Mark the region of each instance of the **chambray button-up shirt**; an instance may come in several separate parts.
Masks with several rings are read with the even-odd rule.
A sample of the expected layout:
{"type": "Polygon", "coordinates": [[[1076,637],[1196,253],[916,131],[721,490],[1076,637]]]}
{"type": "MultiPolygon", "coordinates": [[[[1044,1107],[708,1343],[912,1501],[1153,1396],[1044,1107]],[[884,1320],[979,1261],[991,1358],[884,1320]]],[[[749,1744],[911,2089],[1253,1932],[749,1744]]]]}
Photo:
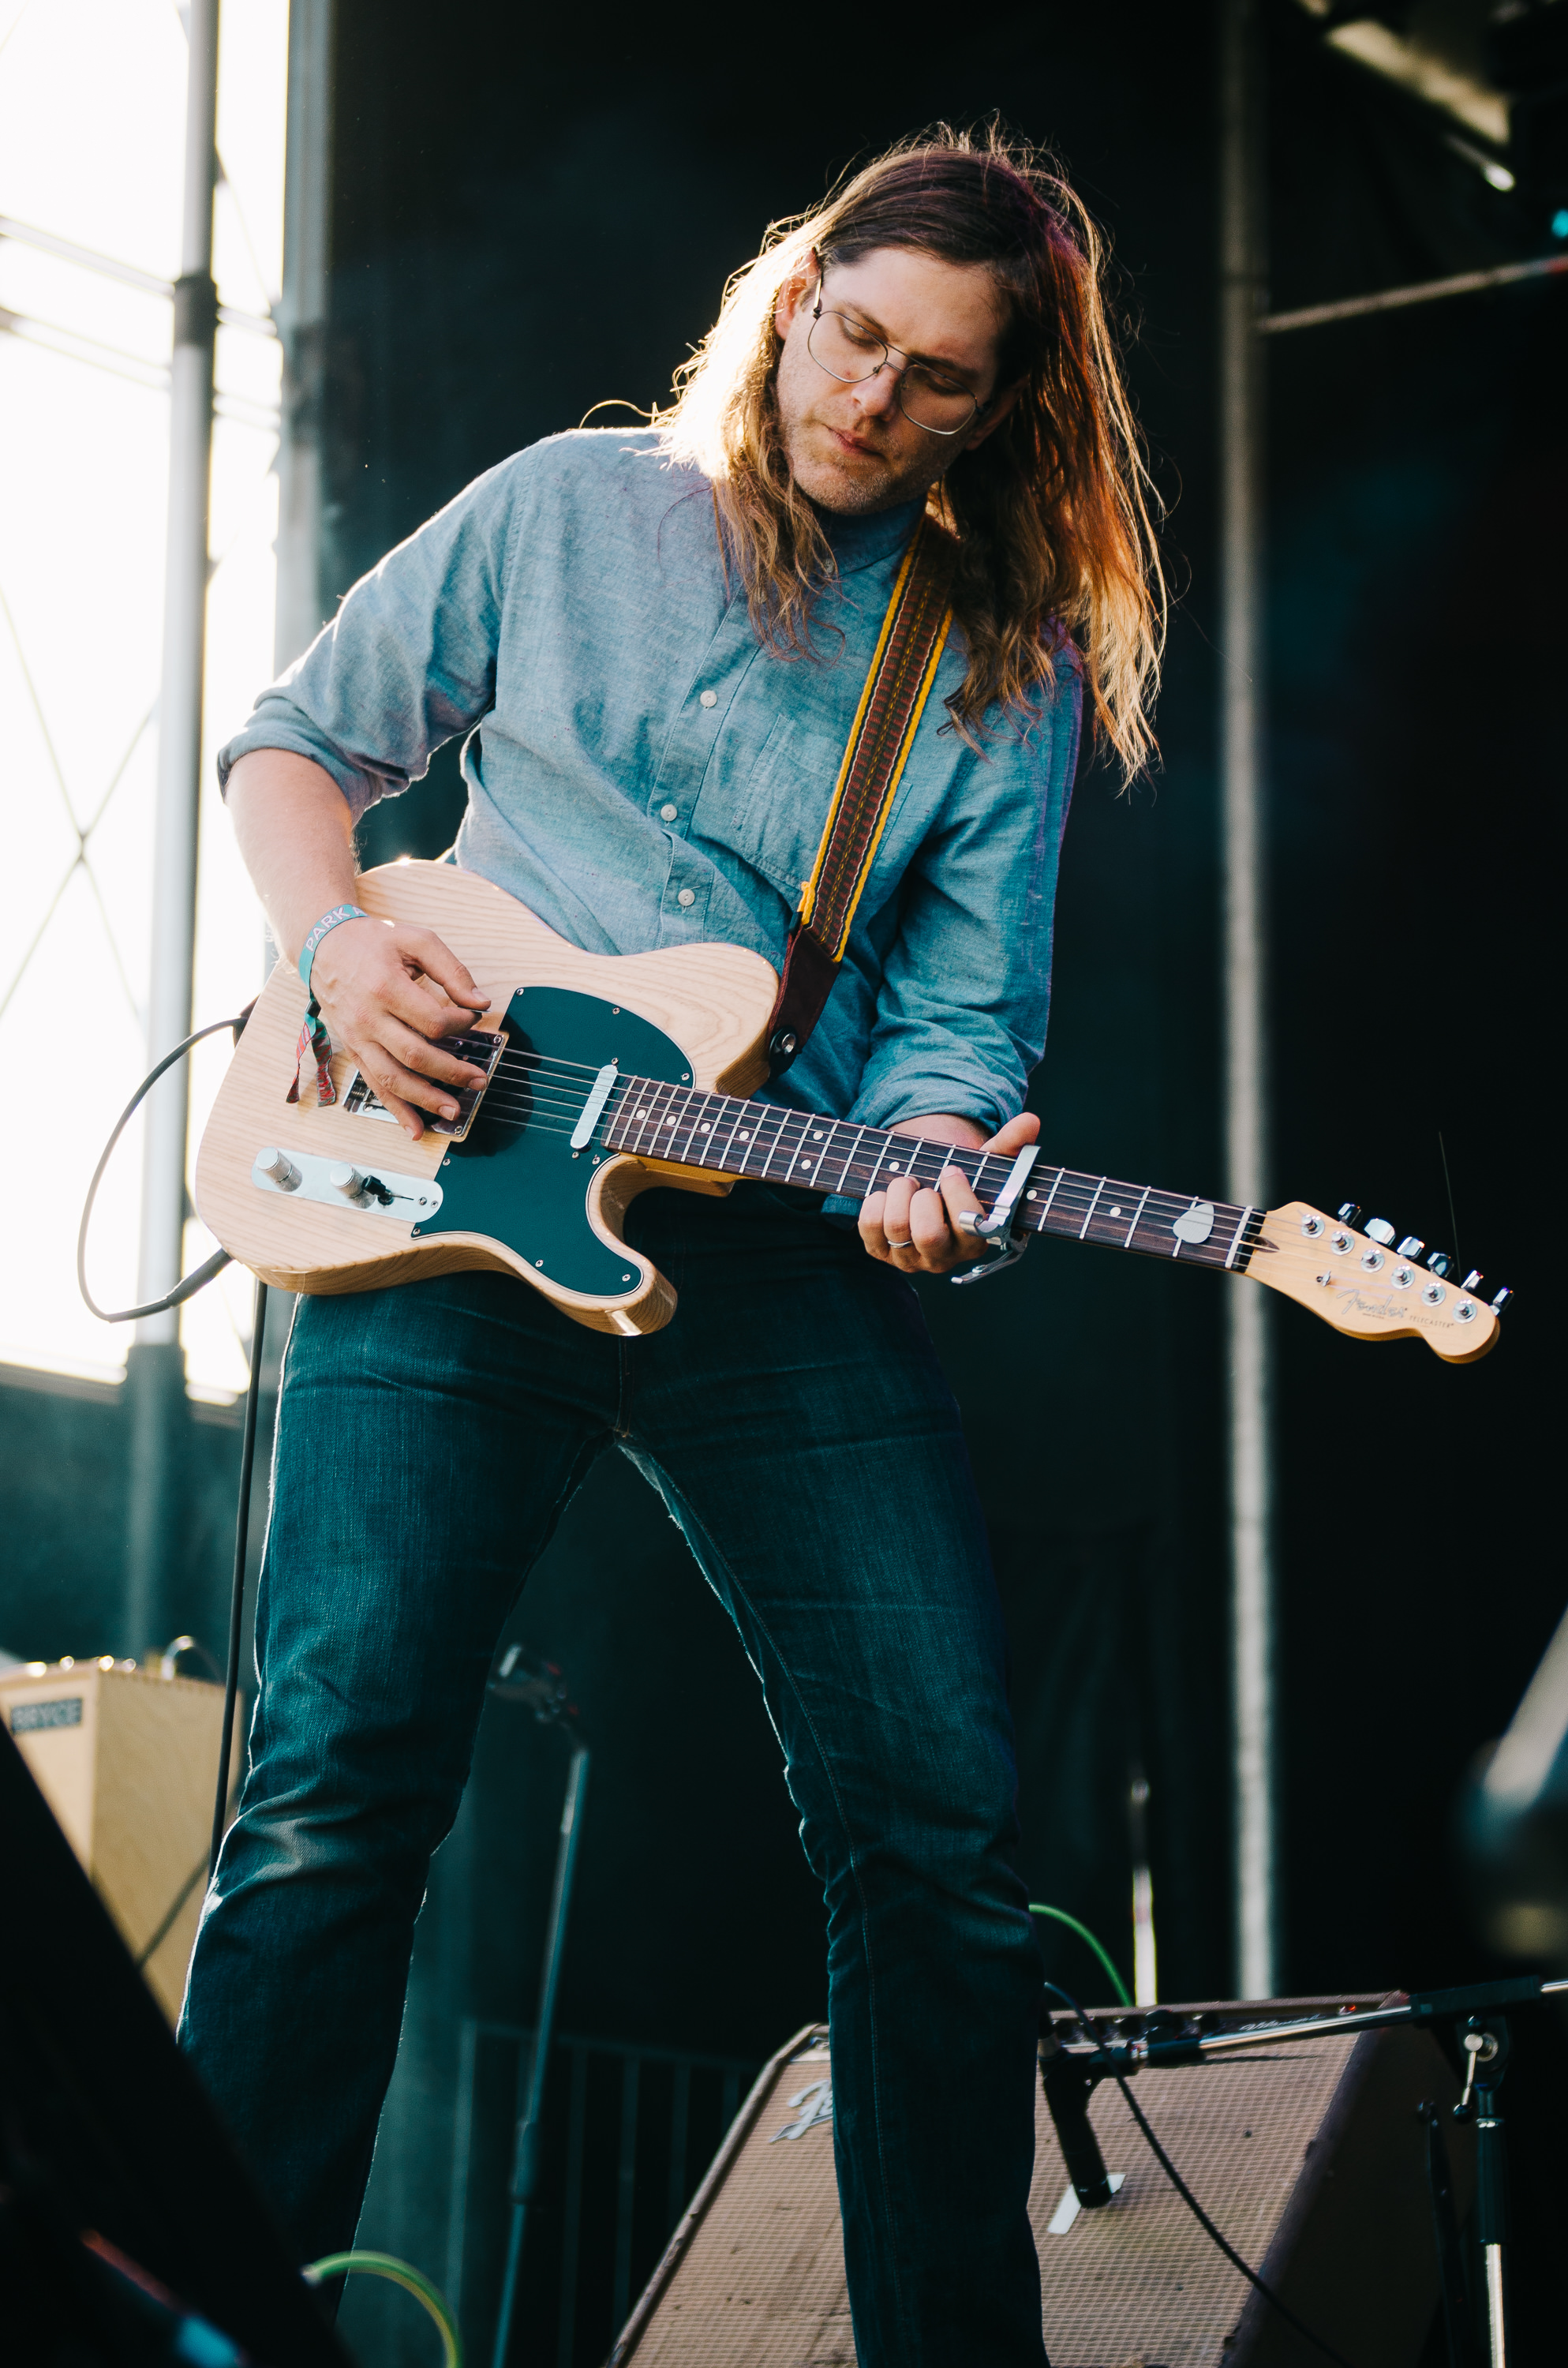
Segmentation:
{"type": "MultiPolygon", "coordinates": [[[[814,657],[778,657],[759,646],[733,564],[724,565],[708,480],[661,461],[652,431],[591,430],[529,447],[479,479],[357,585],[308,653],[259,700],[246,728],[220,753],[221,778],[249,749],[285,747],[320,763],[358,814],[421,778],[436,747],[460,733],[469,803],[455,854],[580,948],[617,955],[705,939],[741,942],[778,965],[800,887],[809,874],[898,564],[919,507],[828,521],[839,573],[817,603],[814,657]]],[[[993,716],[980,754],[956,735],[942,709],[966,663],[955,631],[916,734],[829,1004],[812,1039],[771,1098],[873,1125],[948,1110],[994,1127],[1017,1111],[1045,1039],[1056,865],[1077,749],[1079,688],[1068,674],[1026,733],[993,716]]]]}

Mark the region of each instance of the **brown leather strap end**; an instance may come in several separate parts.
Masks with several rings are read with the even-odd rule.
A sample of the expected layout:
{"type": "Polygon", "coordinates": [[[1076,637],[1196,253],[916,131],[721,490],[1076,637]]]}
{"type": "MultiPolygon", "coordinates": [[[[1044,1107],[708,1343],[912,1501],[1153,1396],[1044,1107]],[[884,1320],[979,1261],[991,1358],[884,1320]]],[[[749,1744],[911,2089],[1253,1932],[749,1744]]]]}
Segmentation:
{"type": "Polygon", "coordinates": [[[790,1066],[812,1032],[833,988],[838,965],[810,927],[797,923],[790,933],[767,1040],[770,1079],[778,1079],[790,1066]]]}

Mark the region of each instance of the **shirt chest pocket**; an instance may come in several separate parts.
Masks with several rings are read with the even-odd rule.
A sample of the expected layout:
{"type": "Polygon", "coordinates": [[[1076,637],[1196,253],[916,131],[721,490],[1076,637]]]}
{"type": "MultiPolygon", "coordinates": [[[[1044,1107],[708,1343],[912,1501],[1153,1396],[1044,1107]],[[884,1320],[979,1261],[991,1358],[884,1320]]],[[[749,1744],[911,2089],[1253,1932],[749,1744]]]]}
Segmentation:
{"type": "Polygon", "coordinates": [[[813,867],[843,755],[842,743],[781,715],[747,770],[742,762],[730,778],[710,772],[699,798],[695,820],[699,835],[734,852],[776,885],[793,905],[813,867]]]}

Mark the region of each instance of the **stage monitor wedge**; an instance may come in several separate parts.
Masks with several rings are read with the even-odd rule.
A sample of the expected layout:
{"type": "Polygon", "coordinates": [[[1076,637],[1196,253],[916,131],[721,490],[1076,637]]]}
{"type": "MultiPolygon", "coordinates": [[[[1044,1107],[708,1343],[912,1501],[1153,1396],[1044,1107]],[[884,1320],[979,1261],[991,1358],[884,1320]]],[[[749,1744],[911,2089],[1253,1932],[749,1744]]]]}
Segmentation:
{"type": "MultiPolygon", "coordinates": [[[[1420,2102],[1451,2106],[1460,2089],[1447,2059],[1430,2033],[1401,2029],[1303,2042],[1193,2066],[1142,2070],[1133,2093],[1171,2157],[1218,2226],[1302,2319],[1358,2368],[1415,2368],[1439,2295],[1420,2102]]],[[[610,2368],[855,2368],[833,2157],[830,2056],[825,2029],[810,2025],[767,2066],[616,2345],[610,2368]]],[[[1112,2082],[1096,2088],[1088,2112],[1117,2193],[1108,2207],[1079,2209],[1043,2099],[1037,2090],[1037,2150],[1030,2214],[1041,2266],[1043,2334],[1052,2368],[1323,2368],[1323,2357],[1291,2330],[1219,2252],[1166,2180],[1112,2082]]],[[[1370,1998],[1171,2009],[1210,2028],[1380,2001],[1370,1998]]],[[[1474,2180],[1470,2134],[1450,2125],[1456,2197],[1462,2213],[1474,2180]]],[[[1131,2034],[1142,2021],[1136,2012],[1096,2019],[1131,2034]]]]}

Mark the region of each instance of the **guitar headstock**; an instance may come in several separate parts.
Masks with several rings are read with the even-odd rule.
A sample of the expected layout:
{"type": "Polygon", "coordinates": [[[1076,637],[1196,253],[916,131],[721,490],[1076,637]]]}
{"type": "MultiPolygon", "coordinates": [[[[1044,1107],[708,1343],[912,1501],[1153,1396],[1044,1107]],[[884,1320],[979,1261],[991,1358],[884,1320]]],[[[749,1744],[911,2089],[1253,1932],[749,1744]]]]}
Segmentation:
{"type": "Polygon", "coordinates": [[[1393,1228],[1376,1219],[1366,1232],[1356,1230],[1359,1212],[1349,1206],[1336,1218],[1298,1201],[1267,1212],[1245,1272],[1288,1295],[1343,1333],[1369,1341],[1418,1337],[1446,1362],[1471,1362],[1488,1353],[1500,1337],[1500,1310],[1511,1294],[1503,1290],[1489,1304],[1477,1288],[1464,1286],[1448,1271],[1448,1262],[1418,1242],[1393,1243],[1393,1228]],[[1437,1269],[1423,1258],[1441,1259],[1437,1269]]]}

